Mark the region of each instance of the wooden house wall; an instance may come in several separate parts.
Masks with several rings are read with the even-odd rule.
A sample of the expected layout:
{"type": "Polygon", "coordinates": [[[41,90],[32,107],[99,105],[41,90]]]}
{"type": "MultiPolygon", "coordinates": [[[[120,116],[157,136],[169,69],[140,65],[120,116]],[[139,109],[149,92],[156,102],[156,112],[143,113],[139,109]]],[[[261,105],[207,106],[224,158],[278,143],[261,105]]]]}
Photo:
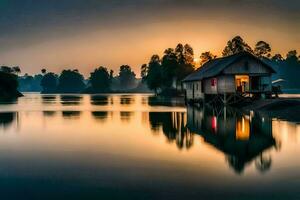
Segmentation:
{"type": "Polygon", "coordinates": [[[188,100],[193,99],[202,99],[204,96],[204,92],[203,94],[202,88],[201,81],[193,81],[191,82],[186,82],[185,84],[186,92],[186,96],[188,100]],[[194,93],[193,95],[193,91],[194,89],[194,93]]]}
{"type": "Polygon", "coordinates": [[[215,78],[207,78],[209,79],[204,79],[203,81],[204,87],[203,85],[204,91],[204,93],[207,94],[218,94],[217,88],[217,84],[214,86],[212,86],[212,80],[215,78]]]}
{"type": "Polygon", "coordinates": [[[218,76],[217,79],[217,87],[218,87],[217,89],[219,94],[230,93],[235,93],[236,89],[235,83],[235,79],[234,75],[221,75],[223,76],[218,76]]]}
{"type": "Polygon", "coordinates": [[[251,74],[256,75],[262,74],[260,75],[272,73],[271,72],[271,70],[260,62],[260,61],[257,60],[249,57],[245,57],[245,58],[233,63],[224,69],[223,72],[225,74],[251,74]]]}

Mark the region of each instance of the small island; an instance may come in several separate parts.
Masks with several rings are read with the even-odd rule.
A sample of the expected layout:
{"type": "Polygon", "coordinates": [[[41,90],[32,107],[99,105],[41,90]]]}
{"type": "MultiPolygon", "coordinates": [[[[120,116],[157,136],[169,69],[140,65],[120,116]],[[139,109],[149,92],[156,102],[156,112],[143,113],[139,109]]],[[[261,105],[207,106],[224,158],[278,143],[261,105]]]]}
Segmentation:
{"type": "Polygon", "coordinates": [[[23,96],[18,90],[18,76],[15,74],[17,73],[21,72],[20,71],[19,67],[13,67],[13,68],[2,66],[0,72],[0,100],[10,100],[15,99],[19,97],[23,96]]]}

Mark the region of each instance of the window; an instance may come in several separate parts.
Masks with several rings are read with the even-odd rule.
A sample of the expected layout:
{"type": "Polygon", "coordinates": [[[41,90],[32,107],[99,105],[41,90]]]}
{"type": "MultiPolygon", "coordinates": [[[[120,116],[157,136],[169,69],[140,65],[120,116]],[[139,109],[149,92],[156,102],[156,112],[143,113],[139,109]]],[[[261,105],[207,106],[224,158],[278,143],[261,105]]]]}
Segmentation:
{"type": "Polygon", "coordinates": [[[196,83],[196,90],[198,90],[198,83],[196,83]]]}
{"type": "Polygon", "coordinates": [[[212,78],[211,81],[211,86],[214,87],[217,85],[217,79],[216,78],[212,78]]]}

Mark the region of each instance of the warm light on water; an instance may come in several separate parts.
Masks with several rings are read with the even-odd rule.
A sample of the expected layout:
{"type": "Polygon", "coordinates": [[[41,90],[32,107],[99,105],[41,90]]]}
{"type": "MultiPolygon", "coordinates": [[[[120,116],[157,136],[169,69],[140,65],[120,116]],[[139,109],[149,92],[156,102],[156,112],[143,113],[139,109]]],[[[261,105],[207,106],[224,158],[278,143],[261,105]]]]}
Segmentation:
{"type": "Polygon", "coordinates": [[[110,95],[106,96],[72,95],[49,95],[27,94],[16,102],[0,105],[0,179],[0,191],[5,197],[20,198],[25,194],[40,199],[46,196],[50,199],[57,199],[57,197],[69,197],[74,199],[83,197],[98,198],[104,197],[149,199],[158,198],[174,199],[190,198],[194,199],[215,197],[222,199],[227,196],[232,198],[247,197],[271,198],[275,194],[279,197],[299,197],[300,163],[298,157],[300,153],[300,124],[273,119],[253,113],[247,116],[240,116],[232,110],[225,112],[213,112],[184,106],[181,101],[157,101],[149,95],[110,95]]]}

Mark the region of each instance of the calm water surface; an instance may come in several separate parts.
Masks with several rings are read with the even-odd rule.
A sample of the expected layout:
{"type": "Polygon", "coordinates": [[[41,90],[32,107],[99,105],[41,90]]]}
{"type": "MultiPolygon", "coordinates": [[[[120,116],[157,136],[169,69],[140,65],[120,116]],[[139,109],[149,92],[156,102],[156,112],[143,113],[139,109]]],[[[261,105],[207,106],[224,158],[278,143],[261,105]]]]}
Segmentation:
{"type": "Polygon", "coordinates": [[[167,101],[159,100],[149,95],[44,95],[28,93],[16,102],[4,102],[0,104],[0,189],[1,199],[184,199],[300,199],[300,125],[296,123],[272,118],[267,115],[253,112],[243,113],[229,108],[223,109],[185,107],[180,100],[167,101]]]}

